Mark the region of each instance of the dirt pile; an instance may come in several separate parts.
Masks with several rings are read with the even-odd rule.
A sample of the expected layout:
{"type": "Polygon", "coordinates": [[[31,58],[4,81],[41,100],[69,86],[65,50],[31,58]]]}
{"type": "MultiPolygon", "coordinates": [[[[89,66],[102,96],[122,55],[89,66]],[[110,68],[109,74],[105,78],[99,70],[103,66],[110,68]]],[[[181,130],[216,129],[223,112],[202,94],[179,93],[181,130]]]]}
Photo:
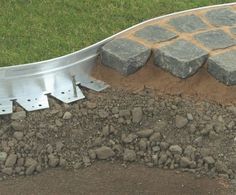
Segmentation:
{"type": "Polygon", "coordinates": [[[0,150],[1,178],[4,179],[8,176],[27,175],[36,174],[48,168],[61,167],[68,169],[76,169],[89,166],[97,160],[108,160],[121,162],[125,166],[132,162],[138,162],[149,167],[157,167],[167,169],[174,169],[193,173],[198,177],[205,175],[213,178],[218,176],[229,179],[234,179],[236,166],[236,121],[235,117],[236,107],[232,106],[225,106],[205,101],[196,102],[190,99],[184,99],[178,96],[157,96],[153,90],[146,89],[138,93],[130,93],[126,91],[109,89],[100,94],[87,92],[85,100],[69,105],[61,104],[50,98],[51,109],[27,114],[19,108],[12,116],[1,117],[0,122],[1,133],[0,142],[0,150]]]}

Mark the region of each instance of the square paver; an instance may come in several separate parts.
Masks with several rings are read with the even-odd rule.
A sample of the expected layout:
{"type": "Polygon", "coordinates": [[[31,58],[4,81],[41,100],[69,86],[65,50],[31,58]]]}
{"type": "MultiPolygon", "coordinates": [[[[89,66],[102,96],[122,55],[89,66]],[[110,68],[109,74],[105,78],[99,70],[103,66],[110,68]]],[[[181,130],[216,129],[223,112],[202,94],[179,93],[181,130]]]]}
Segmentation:
{"type": "Polygon", "coordinates": [[[104,45],[101,49],[101,60],[102,64],[110,67],[116,70],[122,74],[127,75],[131,74],[135,72],[140,68],[145,65],[151,53],[151,49],[137,42],[128,39],[122,38],[118,39],[115,39],[111,41],[104,45]]]}
{"type": "Polygon", "coordinates": [[[212,75],[218,80],[222,82],[227,85],[235,85],[236,83],[236,50],[232,50],[210,57],[208,60],[208,72],[212,75]]]}
{"type": "Polygon", "coordinates": [[[197,72],[197,71],[206,61],[208,57],[208,53],[202,49],[197,47],[192,43],[188,41],[181,39],[180,39],[166,46],[159,48],[154,51],[154,59],[155,65],[159,66],[164,69],[168,71],[174,75],[181,78],[186,78],[192,75],[197,72]]]}
{"type": "Polygon", "coordinates": [[[210,31],[201,33],[195,35],[194,38],[201,43],[206,47],[213,50],[217,49],[221,49],[226,48],[232,46],[234,46],[236,43],[235,39],[234,39],[231,37],[226,33],[222,30],[214,30],[210,31]]]}
{"type": "Polygon", "coordinates": [[[169,20],[169,24],[173,26],[177,31],[181,32],[185,32],[190,33],[195,32],[201,30],[207,29],[208,27],[201,19],[201,18],[193,14],[192,15],[178,16],[180,17],[173,18],[169,20]]]}
{"type": "Polygon", "coordinates": [[[157,25],[152,25],[145,27],[142,29],[134,33],[135,36],[145,40],[153,43],[157,43],[170,40],[177,37],[177,34],[171,31],[157,25]]]}
{"type": "Polygon", "coordinates": [[[214,9],[209,11],[205,14],[205,16],[210,23],[215,26],[231,26],[236,24],[236,11],[233,10],[229,8],[222,8],[218,9],[214,9]]]}

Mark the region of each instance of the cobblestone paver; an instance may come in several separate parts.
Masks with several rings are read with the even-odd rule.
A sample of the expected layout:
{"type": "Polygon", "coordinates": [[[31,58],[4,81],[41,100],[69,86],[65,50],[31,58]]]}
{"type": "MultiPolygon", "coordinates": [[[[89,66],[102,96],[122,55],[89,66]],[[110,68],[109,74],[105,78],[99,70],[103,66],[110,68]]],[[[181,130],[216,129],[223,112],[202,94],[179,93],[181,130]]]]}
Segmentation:
{"type": "Polygon", "coordinates": [[[150,42],[154,42],[152,43],[167,41],[169,40],[177,37],[177,34],[162,27],[155,25],[156,26],[152,25],[153,26],[148,26],[140,30],[135,33],[135,36],[150,42]]]}
{"type": "Polygon", "coordinates": [[[114,40],[104,46],[101,51],[101,59],[103,64],[112,68],[123,74],[128,75],[134,73],[139,69],[144,66],[150,56],[151,51],[149,48],[153,49],[154,64],[169,72],[175,76],[184,79],[192,76],[201,68],[207,68],[208,71],[214,78],[227,85],[236,85],[236,10],[234,7],[226,6],[225,7],[192,12],[172,16],[168,18],[159,19],[143,27],[133,31],[122,39],[114,40]]]}

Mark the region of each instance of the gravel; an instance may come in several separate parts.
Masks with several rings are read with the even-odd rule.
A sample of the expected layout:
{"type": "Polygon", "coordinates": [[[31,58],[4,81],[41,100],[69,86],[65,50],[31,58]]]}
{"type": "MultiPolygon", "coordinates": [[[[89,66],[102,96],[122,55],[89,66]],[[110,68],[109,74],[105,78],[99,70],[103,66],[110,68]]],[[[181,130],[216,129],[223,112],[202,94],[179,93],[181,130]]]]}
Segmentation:
{"type": "Polygon", "coordinates": [[[0,125],[2,133],[0,137],[0,179],[28,175],[34,175],[56,167],[75,170],[81,168],[90,166],[98,160],[119,161],[126,166],[133,162],[144,164],[149,167],[155,167],[180,171],[187,171],[198,176],[221,177],[234,180],[236,163],[235,152],[236,148],[235,141],[236,134],[235,105],[226,106],[211,102],[201,101],[173,96],[158,96],[154,99],[151,92],[147,94],[145,90],[135,94],[123,91],[108,89],[98,96],[85,90],[87,99],[66,106],[50,99],[51,110],[28,113],[24,120],[12,120],[10,116],[0,118],[0,125]],[[70,114],[70,119],[62,119],[66,115],[70,114]]]}

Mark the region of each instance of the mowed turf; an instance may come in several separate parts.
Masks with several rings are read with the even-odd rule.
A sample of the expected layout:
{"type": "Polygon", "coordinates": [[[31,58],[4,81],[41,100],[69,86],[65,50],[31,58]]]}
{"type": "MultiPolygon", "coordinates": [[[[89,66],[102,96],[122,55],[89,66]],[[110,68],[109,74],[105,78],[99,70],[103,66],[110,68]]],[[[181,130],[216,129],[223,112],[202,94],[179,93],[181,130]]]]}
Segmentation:
{"type": "Polygon", "coordinates": [[[44,60],[67,54],[73,52],[97,42],[109,36],[127,28],[135,24],[151,18],[182,10],[203,6],[232,2],[235,0],[143,0],[55,0],[1,0],[0,5],[0,67],[25,63],[44,60]]]}

